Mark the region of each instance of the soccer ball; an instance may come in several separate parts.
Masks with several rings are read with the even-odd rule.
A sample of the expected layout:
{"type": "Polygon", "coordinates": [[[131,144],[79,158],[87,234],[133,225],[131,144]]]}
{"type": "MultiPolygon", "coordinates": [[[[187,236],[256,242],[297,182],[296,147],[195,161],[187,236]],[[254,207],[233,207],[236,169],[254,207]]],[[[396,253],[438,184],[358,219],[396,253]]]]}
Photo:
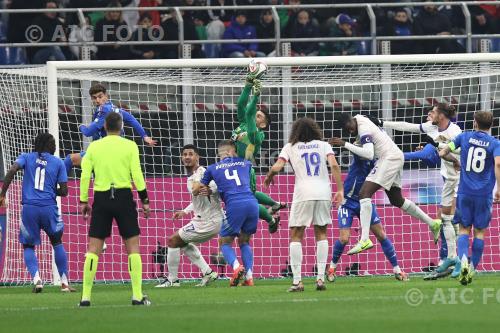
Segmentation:
{"type": "Polygon", "coordinates": [[[261,60],[256,59],[252,59],[249,64],[248,67],[248,72],[252,74],[256,79],[260,79],[261,78],[267,73],[268,67],[266,63],[261,60]]]}

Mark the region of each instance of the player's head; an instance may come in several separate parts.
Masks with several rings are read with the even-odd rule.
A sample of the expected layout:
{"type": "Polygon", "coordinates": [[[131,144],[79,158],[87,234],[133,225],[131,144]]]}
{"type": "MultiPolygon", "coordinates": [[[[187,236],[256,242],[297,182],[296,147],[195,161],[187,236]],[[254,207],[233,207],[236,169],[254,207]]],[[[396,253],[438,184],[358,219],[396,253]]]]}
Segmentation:
{"type": "Polygon", "coordinates": [[[493,124],[493,116],[492,112],[486,111],[476,111],[474,114],[474,121],[473,125],[475,130],[485,131],[489,131],[493,124]]]}
{"type": "Polygon", "coordinates": [[[51,134],[46,132],[43,132],[38,134],[34,141],[34,151],[40,154],[43,153],[49,153],[53,155],[55,153],[56,149],[56,143],[54,138],[51,134]]]}
{"type": "Polygon", "coordinates": [[[256,124],[259,129],[265,129],[269,127],[271,123],[271,119],[269,113],[265,110],[262,109],[262,110],[257,111],[256,116],[256,124]]]}
{"type": "Polygon", "coordinates": [[[434,125],[438,125],[444,122],[448,122],[450,119],[455,117],[456,115],[456,111],[455,107],[446,103],[439,103],[435,105],[434,105],[432,109],[430,110],[428,114],[428,118],[432,123],[434,125]]]}
{"type": "Polygon", "coordinates": [[[92,101],[95,105],[100,106],[104,104],[108,101],[109,97],[108,97],[106,88],[103,84],[99,83],[95,83],[97,84],[92,85],[89,90],[89,94],[91,97],[92,101]]]}
{"type": "Polygon", "coordinates": [[[184,166],[184,167],[189,168],[197,167],[199,164],[199,151],[197,147],[192,144],[188,144],[183,147],[182,148],[181,154],[181,159],[184,166]]]}
{"type": "Polygon", "coordinates": [[[322,131],[320,127],[314,120],[310,118],[305,117],[297,119],[293,124],[291,132],[290,137],[288,142],[293,145],[298,142],[302,142],[306,143],[315,140],[322,140],[323,138],[322,131]]]}
{"type": "Polygon", "coordinates": [[[352,135],[357,135],[357,123],[355,118],[349,113],[340,113],[337,119],[338,122],[338,126],[343,130],[347,131],[352,135]]]}
{"type": "Polygon", "coordinates": [[[111,134],[120,134],[123,127],[123,121],[122,117],[120,113],[114,112],[110,112],[106,117],[104,127],[108,135],[111,134]]]}
{"type": "Polygon", "coordinates": [[[229,157],[235,157],[237,156],[236,152],[236,148],[235,143],[229,140],[225,140],[218,143],[218,155],[220,159],[223,159],[229,157]]]}

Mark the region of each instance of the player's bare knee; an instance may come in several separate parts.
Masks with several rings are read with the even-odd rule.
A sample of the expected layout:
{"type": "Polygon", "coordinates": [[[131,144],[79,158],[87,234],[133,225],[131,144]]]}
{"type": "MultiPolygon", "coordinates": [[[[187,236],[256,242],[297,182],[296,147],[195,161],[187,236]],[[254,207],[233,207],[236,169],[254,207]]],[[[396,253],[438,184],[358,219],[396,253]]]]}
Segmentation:
{"type": "Polygon", "coordinates": [[[349,241],[350,236],[350,232],[343,234],[341,233],[339,237],[339,241],[344,245],[346,245],[349,241]]]}
{"type": "Polygon", "coordinates": [[[176,233],[170,237],[167,242],[167,246],[170,248],[178,248],[183,247],[187,245],[187,243],[185,243],[179,235],[180,234],[176,233]]]}
{"type": "Polygon", "coordinates": [[[228,236],[230,237],[220,237],[219,240],[219,244],[222,245],[228,244],[232,244],[234,240],[234,237],[228,236]]]}
{"type": "Polygon", "coordinates": [[[379,242],[381,242],[387,238],[386,234],[383,228],[380,224],[375,224],[377,225],[372,225],[370,229],[371,229],[371,231],[375,236],[379,242]]]}
{"type": "Polygon", "coordinates": [[[290,233],[291,241],[294,242],[301,242],[303,239],[304,231],[304,227],[291,227],[290,229],[290,233]]]}
{"type": "Polygon", "coordinates": [[[483,239],[484,239],[485,229],[474,228],[474,238],[483,239]]]}
{"type": "Polygon", "coordinates": [[[327,226],[314,226],[315,236],[316,241],[326,240],[327,239],[327,235],[326,230],[327,232],[327,226]]]}

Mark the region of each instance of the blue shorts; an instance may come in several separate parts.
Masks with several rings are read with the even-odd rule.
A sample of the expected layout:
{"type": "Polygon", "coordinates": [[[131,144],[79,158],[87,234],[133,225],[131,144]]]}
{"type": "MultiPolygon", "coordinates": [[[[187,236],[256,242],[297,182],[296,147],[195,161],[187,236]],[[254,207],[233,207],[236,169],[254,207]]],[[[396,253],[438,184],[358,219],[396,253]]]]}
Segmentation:
{"type": "MultiPolygon", "coordinates": [[[[359,219],[360,215],[360,206],[359,202],[354,203],[351,200],[348,205],[345,204],[338,208],[338,226],[342,229],[351,228],[353,220],[355,216],[359,219]]],[[[378,224],[381,222],[374,204],[372,204],[372,215],[370,225],[378,224]]]]}
{"type": "Polygon", "coordinates": [[[41,207],[42,206],[23,205],[22,210],[22,219],[20,227],[19,240],[22,245],[41,245],[40,234],[40,230],[44,230],[47,235],[52,239],[61,238],[63,233],[63,222],[59,212],[58,207],[53,205],[41,207]]]}
{"type": "Polygon", "coordinates": [[[470,196],[459,194],[456,201],[457,209],[460,213],[460,224],[465,227],[473,226],[478,229],[486,229],[489,225],[491,219],[493,198],[490,196],[489,198],[481,197],[470,196]]]}
{"type": "Polygon", "coordinates": [[[220,237],[239,236],[241,232],[250,235],[254,234],[256,231],[259,218],[259,208],[257,200],[249,200],[232,203],[226,206],[226,219],[223,221],[220,232],[220,237]]]}

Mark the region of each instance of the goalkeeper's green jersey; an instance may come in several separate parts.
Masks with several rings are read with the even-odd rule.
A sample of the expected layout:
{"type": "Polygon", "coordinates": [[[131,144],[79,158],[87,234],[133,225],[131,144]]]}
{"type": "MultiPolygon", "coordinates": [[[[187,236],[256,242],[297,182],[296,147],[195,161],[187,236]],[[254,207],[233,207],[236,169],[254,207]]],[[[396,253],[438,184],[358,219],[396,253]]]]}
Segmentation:
{"type": "Polygon", "coordinates": [[[265,138],[265,134],[259,130],[253,135],[248,135],[247,128],[247,124],[243,122],[232,132],[232,138],[236,145],[237,151],[238,156],[254,162],[256,156],[260,153],[261,145],[265,138]]]}

